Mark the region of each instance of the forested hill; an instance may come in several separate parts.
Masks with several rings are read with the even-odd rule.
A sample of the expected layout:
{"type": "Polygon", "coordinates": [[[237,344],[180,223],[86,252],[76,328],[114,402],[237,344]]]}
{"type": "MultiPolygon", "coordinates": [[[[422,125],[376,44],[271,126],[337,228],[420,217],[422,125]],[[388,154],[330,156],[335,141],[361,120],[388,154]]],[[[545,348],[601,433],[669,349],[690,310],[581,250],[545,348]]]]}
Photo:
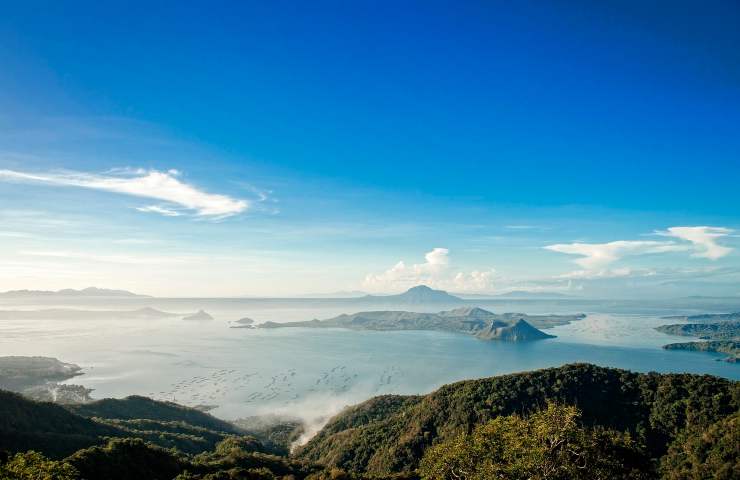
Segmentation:
{"type": "Polygon", "coordinates": [[[562,367],[449,384],[424,397],[378,397],[351,408],[332,419],[326,427],[296,453],[303,459],[340,467],[352,471],[382,474],[415,470],[429,446],[449,440],[501,415],[524,414],[541,409],[548,401],[577,406],[582,412],[581,422],[587,426],[598,426],[629,433],[640,445],[649,462],[656,463],[668,452],[675,439],[694,435],[740,409],[740,386],[735,382],[710,376],[682,374],[642,374],[584,364],[575,364],[562,367]]]}
{"type": "MultiPolygon", "coordinates": [[[[706,375],[638,373],[577,363],[557,368],[455,383],[423,396],[386,395],[373,398],[338,414],[310,441],[291,455],[270,444],[270,432],[259,438],[207,414],[174,404],[136,397],[66,407],[29,400],[14,393],[0,391],[0,479],[104,480],[275,480],[449,480],[455,478],[470,480],[506,479],[511,480],[675,479],[740,479],[740,383],[706,375]]],[[[297,437],[280,435],[287,443],[297,437]]]]}

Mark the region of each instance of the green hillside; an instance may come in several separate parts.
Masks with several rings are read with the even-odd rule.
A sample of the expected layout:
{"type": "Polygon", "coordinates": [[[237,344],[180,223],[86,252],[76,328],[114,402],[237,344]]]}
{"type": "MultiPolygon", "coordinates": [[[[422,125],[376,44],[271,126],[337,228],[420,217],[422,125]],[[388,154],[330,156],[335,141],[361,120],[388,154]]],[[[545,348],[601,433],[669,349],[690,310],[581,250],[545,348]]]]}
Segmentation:
{"type": "Polygon", "coordinates": [[[737,383],[714,377],[683,374],[642,374],[584,364],[575,364],[562,367],[451,384],[423,397],[397,397],[391,402],[374,399],[352,408],[332,419],[325,428],[296,453],[300,458],[353,471],[381,474],[416,470],[426,450],[433,445],[454,438],[502,415],[525,414],[539,410],[550,401],[578,407],[581,411],[580,423],[586,426],[597,426],[630,433],[639,443],[647,457],[656,461],[667,452],[670,444],[683,429],[698,425],[707,426],[737,411],[740,406],[740,388],[737,383]]]}
{"type": "MultiPolygon", "coordinates": [[[[383,395],[348,408],[332,419],[315,437],[291,455],[285,455],[286,444],[276,448],[234,426],[202,412],[167,402],[158,402],[140,396],[68,407],[29,400],[19,395],[0,391],[0,480],[172,480],[368,480],[372,479],[475,480],[498,478],[509,480],[704,479],[731,480],[740,477],[740,383],[706,375],[639,373],[575,363],[556,368],[453,383],[425,396],[383,395]]],[[[289,422],[277,437],[288,439],[295,424],[289,422]]],[[[263,425],[260,431],[276,433],[263,425]]],[[[255,418],[245,423],[259,426],[255,418]]]]}

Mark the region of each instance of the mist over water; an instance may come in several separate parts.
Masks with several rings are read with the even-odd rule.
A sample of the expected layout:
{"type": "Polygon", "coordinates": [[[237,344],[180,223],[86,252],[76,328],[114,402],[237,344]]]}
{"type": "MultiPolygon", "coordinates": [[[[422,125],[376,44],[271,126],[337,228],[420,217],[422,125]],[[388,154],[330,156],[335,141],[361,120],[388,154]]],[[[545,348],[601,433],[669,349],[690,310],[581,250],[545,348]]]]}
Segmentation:
{"type": "MultiPolygon", "coordinates": [[[[119,397],[138,394],[191,406],[213,405],[212,414],[227,419],[266,414],[297,416],[306,421],[308,434],[321,427],[328,417],[349,405],[379,394],[421,394],[453,381],[581,362],[644,371],[706,373],[740,380],[740,366],[716,360],[723,356],[706,353],[661,350],[663,344],[689,339],[661,334],[654,327],[676,321],[659,318],[671,313],[689,313],[708,308],[678,308],[609,303],[541,302],[481,302],[481,306],[495,312],[554,313],[588,313],[587,319],[547,330],[558,338],[530,343],[485,342],[462,334],[419,331],[381,332],[299,328],[279,329],[231,329],[228,323],[246,316],[258,322],[307,320],[372,309],[394,309],[342,301],[225,299],[95,299],[61,305],[13,304],[7,300],[0,305],[3,310],[61,307],[91,310],[130,310],[146,307],[185,314],[204,309],[216,319],[209,322],[187,322],[178,317],[154,320],[98,318],[59,318],[3,320],[0,324],[0,350],[3,355],[45,355],[81,365],[85,374],[67,381],[94,389],[94,398],[119,397]]],[[[398,310],[439,311],[441,307],[419,308],[395,306],[398,310]]],[[[734,306],[718,306],[710,311],[729,311],[734,306]]]]}

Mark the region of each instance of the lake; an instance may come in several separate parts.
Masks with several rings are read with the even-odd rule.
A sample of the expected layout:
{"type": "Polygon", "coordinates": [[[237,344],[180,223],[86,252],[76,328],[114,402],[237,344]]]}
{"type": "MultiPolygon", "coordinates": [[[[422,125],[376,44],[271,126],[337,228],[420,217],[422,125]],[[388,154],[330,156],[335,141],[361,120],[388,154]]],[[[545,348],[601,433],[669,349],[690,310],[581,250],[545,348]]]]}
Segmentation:
{"type": "MultiPolygon", "coordinates": [[[[318,426],[327,416],[376,394],[395,393],[408,394],[425,393],[449,382],[581,362],[640,371],[705,373],[740,380],[740,365],[720,361],[717,354],[662,350],[661,345],[690,339],[658,333],[653,327],[676,321],[661,319],[661,315],[704,311],[690,306],[679,308],[592,302],[476,302],[484,308],[501,313],[508,311],[531,313],[588,313],[584,320],[546,330],[558,338],[522,344],[481,341],[467,335],[438,332],[374,332],[296,328],[256,330],[228,328],[230,322],[246,316],[260,322],[305,320],[376,308],[347,301],[251,299],[136,299],[122,300],[90,300],[40,305],[3,300],[0,309],[28,309],[57,307],[104,310],[129,310],[147,306],[170,312],[191,313],[202,308],[214,316],[214,321],[203,323],[181,321],[180,317],[149,321],[102,318],[84,319],[0,320],[0,351],[2,355],[44,355],[83,366],[85,374],[68,381],[94,389],[94,398],[140,394],[193,406],[216,405],[213,414],[226,419],[270,413],[297,415],[318,426]]],[[[437,311],[443,307],[415,308],[397,305],[398,310],[437,311]]],[[[727,311],[738,306],[725,306],[712,311],[727,311]]]]}

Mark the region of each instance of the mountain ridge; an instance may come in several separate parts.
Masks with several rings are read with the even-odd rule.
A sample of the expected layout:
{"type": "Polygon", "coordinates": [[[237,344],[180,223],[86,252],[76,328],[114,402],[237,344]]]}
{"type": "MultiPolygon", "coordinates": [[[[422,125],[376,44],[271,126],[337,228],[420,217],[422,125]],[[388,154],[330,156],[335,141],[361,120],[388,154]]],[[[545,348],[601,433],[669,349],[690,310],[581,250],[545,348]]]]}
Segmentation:
{"type": "Polygon", "coordinates": [[[114,289],[107,289],[95,287],[89,287],[82,289],[62,289],[54,291],[52,290],[33,290],[25,289],[0,292],[0,297],[127,297],[150,298],[152,296],[134,293],[126,290],[114,289]]]}

